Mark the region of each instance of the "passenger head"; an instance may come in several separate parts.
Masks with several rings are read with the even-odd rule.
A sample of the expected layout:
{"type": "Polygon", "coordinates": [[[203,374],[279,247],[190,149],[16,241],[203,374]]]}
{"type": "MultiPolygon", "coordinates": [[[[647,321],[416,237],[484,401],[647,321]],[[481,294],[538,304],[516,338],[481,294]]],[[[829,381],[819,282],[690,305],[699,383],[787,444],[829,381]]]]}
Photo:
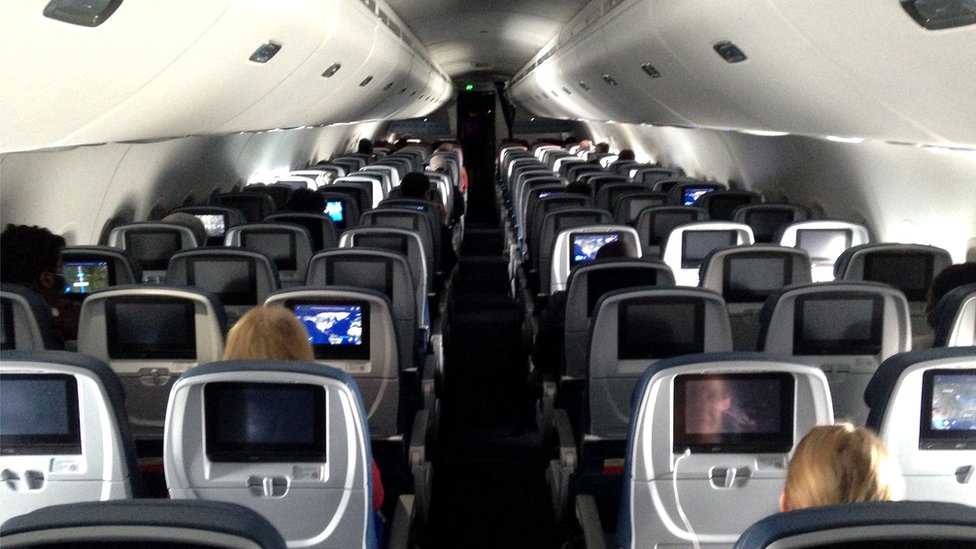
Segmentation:
{"type": "Polygon", "coordinates": [[[623,161],[625,160],[630,161],[635,160],[635,154],[633,150],[629,149],[622,149],[618,155],[618,160],[623,161]]]}
{"type": "Polygon", "coordinates": [[[0,278],[2,282],[22,285],[43,293],[62,293],[64,286],[64,278],[61,270],[60,251],[67,244],[64,238],[51,232],[44,227],[9,224],[0,236],[0,278]]]}
{"type": "Polygon", "coordinates": [[[609,153],[609,144],[605,142],[599,142],[594,147],[594,153],[598,154],[609,153]]]}
{"type": "Polygon", "coordinates": [[[565,187],[564,192],[569,193],[581,194],[587,196],[592,197],[592,190],[589,184],[579,181],[574,182],[570,183],[565,187]]]}
{"type": "Polygon", "coordinates": [[[588,139],[584,139],[579,142],[579,146],[580,150],[587,151],[592,150],[593,146],[592,140],[588,139]]]}
{"type": "Polygon", "coordinates": [[[428,176],[420,172],[409,172],[402,179],[400,185],[402,196],[406,198],[430,199],[431,193],[430,182],[428,176]]]}
{"type": "Polygon", "coordinates": [[[324,212],[325,202],[323,196],[311,189],[306,188],[304,189],[296,189],[290,195],[286,203],[286,209],[293,212],[316,213],[321,214],[324,212]]]}
{"type": "Polygon", "coordinates": [[[687,399],[685,425],[688,432],[698,434],[719,434],[725,432],[726,414],[732,407],[732,395],[725,380],[718,378],[708,378],[688,383],[687,399]]]}
{"type": "Polygon", "coordinates": [[[164,217],[160,222],[182,226],[188,228],[193,232],[194,238],[198,245],[204,245],[207,240],[207,233],[206,228],[200,219],[191,214],[183,212],[175,212],[164,217]]]}
{"type": "Polygon", "coordinates": [[[595,259],[626,258],[637,257],[630,245],[626,242],[622,240],[618,240],[607,243],[600,247],[596,253],[595,259]]]}
{"type": "Polygon", "coordinates": [[[925,310],[929,315],[929,323],[934,326],[938,319],[934,318],[932,314],[935,310],[936,306],[941,298],[948,292],[957,287],[972,283],[976,283],[976,263],[971,262],[961,264],[951,265],[942,270],[933,280],[928,290],[925,310]]]}
{"type": "Polygon", "coordinates": [[[366,138],[363,138],[358,141],[357,148],[357,153],[364,154],[373,155],[373,145],[372,141],[366,138]]]}
{"type": "Polygon", "coordinates": [[[785,511],[817,506],[900,499],[903,488],[903,481],[897,463],[890,457],[886,448],[879,438],[867,428],[849,423],[814,427],[799,443],[789,464],[784,489],[780,499],[780,510],[785,511]]]}
{"type": "Polygon", "coordinates": [[[228,333],[224,354],[224,360],[256,359],[314,361],[314,355],[306,328],[289,309],[279,306],[259,306],[250,310],[237,321],[228,333]]]}

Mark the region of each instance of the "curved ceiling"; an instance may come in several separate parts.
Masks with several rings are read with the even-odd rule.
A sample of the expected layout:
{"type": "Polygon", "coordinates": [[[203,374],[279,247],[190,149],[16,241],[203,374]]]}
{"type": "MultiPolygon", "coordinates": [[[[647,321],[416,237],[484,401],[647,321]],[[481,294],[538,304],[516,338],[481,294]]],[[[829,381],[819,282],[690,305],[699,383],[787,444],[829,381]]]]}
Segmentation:
{"type": "Polygon", "coordinates": [[[564,27],[589,1],[585,0],[482,0],[475,2],[463,2],[456,0],[432,0],[421,2],[414,0],[387,0],[388,5],[408,25],[420,42],[424,44],[435,63],[453,77],[482,73],[509,77],[513,75],[564,27]]]}

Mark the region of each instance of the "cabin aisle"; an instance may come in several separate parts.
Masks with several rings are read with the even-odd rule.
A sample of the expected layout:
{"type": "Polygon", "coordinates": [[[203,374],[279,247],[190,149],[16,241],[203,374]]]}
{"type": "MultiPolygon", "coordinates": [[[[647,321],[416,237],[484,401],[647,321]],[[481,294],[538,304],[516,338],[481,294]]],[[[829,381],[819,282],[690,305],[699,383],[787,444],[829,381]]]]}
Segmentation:
{"type": "Polygon", "coordinates": [[[533,396],[527,385],[527,358],[521,343],[520,312],[510,295],[502,231],[499,226],[493,187],[489,184],[471,187],[467,225],[454,283],[450,336],[448,343],[440,436],[433,458],[434,477],[430,520],[423,548],[540,548],[559,547],[544,471],[549,458],[533,423],[533,396]]]}

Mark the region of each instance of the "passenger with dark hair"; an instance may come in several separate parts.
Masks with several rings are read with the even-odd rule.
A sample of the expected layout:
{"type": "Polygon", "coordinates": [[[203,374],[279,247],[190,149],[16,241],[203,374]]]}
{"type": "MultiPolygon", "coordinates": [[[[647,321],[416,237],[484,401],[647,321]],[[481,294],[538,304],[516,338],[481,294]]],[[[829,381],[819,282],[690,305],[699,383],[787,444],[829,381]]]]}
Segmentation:
{"type": "Polygon", "coordinates": [[[41,227],[9,224],[0,236],[0,281],[20,285],[36,292],[42,296],[50,307],[54,323],[55,339],[63,347],[66,342],[77,339],[81,303],[64,298],[65,280],[60,253],[66,242],[62,236],[51,233],[48,229],[41,227]]]}
{"type": "MultiPolygon", "coordinates": [[[[545,307],[540,314],[539,323],[539,330],[534,340],[531,355],[535,369],[531,376],[531,381],[541,381],[541,375],[548,374],[554,376],[558,376],[564,359],[566,303],[568,292],[564,290],[556,292],[549,296],[545,307]]],[[[595,261],[632,257],[636,257],[636,252],[625,242],[619,240],[607,243],[600,247],[595,256],[595,261]]]]}
{"type": "Polygon", "coordinates": [[[357,148],[356,152],[360,154],[366,154],[372,156],[374,153],[374,147],[372,141],[366,138],[363,138],[358,141],[357,148]]]}
{"type": "Polygon", "coordinates": [[[202,246],[206,244],[207,238],[207,231],[202,221],[194,215],[184,212],[174,212],[164,217],[160,222],[182,226],[188,228],[193,232],[195,240],[198,246],[202,246]]]}
{"type": "Polygon", "coordinates": [[[452,244],[452,234],[447,225],[448,218],[447,213],[442,203],[433,199],[433,195],[429,178],[423,172],[409,172],[402,179],[399,187],[403,198],[410,198],[430,201],[435,203],[439,213],[441,237],[441,267],[444,273],[449,273],[457,263],[457,257],[452,244]]]}
{"type": "Polygon", "coordinates": [[[286,206],[287,210],[291,212],[314,213],[322,214],[324,212],[325,202],[322,195],[311,189],[306,188],[304,189],[297,189],[291,193],[287,201],[286,206]]]}
{"type": "Polygon", "coordinates": [[[617,161],[631,161],[635,160],[635,154],[633,150],[629,149],[622,149],[618,154],[617,161]]]}
{"type": "MultiPolygon", "coordinates": [[[[969,284],[976,283],[976,261],[948,266],[937,274],[933,279],[927,292],[925,308],[928,323],[933,329],[937,327],[938,319],[935,314],[938,303],[945,295],[955,288],[969,284]]],[[[934,340],[934,333],[913,336],[912,349],[920,349],[932,347],[934,340]]]]}

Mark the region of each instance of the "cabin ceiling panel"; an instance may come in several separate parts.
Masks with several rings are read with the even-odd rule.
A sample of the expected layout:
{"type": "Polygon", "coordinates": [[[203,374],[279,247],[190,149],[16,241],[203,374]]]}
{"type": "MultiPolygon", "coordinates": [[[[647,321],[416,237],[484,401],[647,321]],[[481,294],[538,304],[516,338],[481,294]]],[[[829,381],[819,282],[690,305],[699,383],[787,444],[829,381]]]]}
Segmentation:
{"type": "Polygon", "coordinates": [[[497,74],[512,75],[549,41],[587,4],[587,0],[480,0],[476,2],[465,2],[458,0],[436,0],[420,2],[413,0],[388,0],[388,4],[407,24],[429,51],[434,62],[454,77],[474,72],[491,72],[497,74]]]}

